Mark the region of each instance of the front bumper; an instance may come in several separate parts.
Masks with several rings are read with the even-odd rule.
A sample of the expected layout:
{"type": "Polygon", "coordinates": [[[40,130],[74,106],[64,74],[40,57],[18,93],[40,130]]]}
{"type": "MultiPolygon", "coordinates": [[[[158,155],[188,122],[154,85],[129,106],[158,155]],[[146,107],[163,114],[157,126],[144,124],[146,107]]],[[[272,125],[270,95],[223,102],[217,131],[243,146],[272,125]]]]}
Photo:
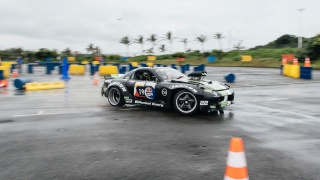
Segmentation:
{"type": "Polygon", "coordinates": [[[220,110],[227,106],[228,106],[235,103],[234,98],[235,100],[235,94],[232,90],[230,91],[231,90],[224,92],[218,91],[221,96],[212,98],[205,97],[203,100],[200,100],[200,110],[206,110],[204,111],[212,110],[212,111],[216,110],[220,110]]]}
{"type": "Polygon", "coordinates": [[[103,96],[107,97],[107,89],[105,85],[104,84],[101,88],[101,96],[103,96]]]}
{"type": "MultiPolygon", "coordinates": [[[[208,102],[208,105],[202,105],[207,103],[201,103],[202,102],[204,101],[200,101],[200,109],[202,111],[206,111],[210,110],[211,111],[220,110],[227,106],[228,106],[235,103],[235,101],[225,101],[216,103],[212,103],[208,102]]],[[[205,100],[204,102],[206,102],[205,100]]]]}

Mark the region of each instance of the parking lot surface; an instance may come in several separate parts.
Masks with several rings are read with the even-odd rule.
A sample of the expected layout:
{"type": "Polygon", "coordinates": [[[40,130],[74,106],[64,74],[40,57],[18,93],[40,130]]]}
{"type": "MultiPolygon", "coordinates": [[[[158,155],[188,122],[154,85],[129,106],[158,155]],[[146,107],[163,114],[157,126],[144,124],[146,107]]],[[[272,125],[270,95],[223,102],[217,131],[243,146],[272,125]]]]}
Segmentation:
{"type": "MultiPolygon", "coordinates": [[[[250,179],[278,180],[285,179],[296,179],[317,180],[320,176],[320,158],[319,154],[320,142],[320,102],[320,71],[313,71],[313,80],[294,79],[289,77],[281,76],[280,69],[256,68],[220,67],[207,67],[208,79],[225,82],[224,77],[227,73],[235,73],[237,82],[228,84],[235,90],[235,104],[226,108],[223,114],[198,114],[190,116],[181,116],[173,110],[135,106],[111,107],[106,98],[101,96],[100,89],[103,81],[101,78],[98,86],[93,85],[91,76],[72,76],[65,89],[26,92],[15,90],[12,85],[5,89],[0,89],[0,179],[157,179],[161,180],[178,179],[223,179],[225,170],[229,144],[231,137],[241,137],[244,143],[250,179]]],[[[27,77],[37,81],[51,81],[58,80],[61,76],[55,72],[51,75],[44,75],[44,67],[35,67],[35,73],[31,75],[24,73],[19,77],[27,77]]]]}

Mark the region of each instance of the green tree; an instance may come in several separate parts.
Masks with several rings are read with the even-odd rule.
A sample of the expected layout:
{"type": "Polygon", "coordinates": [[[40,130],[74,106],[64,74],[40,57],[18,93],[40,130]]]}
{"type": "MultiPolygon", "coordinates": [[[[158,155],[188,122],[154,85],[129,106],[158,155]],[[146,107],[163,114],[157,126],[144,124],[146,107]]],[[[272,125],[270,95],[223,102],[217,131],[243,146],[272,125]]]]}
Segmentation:
{"type": "MultiPolygon", "coordinates": [[[[49,57],[54,58],[55,58],[59,55],[56,52],[49,50],[45,48],[42,48],[40,49],[36,52],[34,53],[34,57],[39,60],[44,60],[49,57]]],[[[69,52],[71,53],[71,51],[69,48],[69,52]]]]}
{"type": "Polygon", "coordinates": [[[285,34],[287,35],[284,35],[280,37],[274,41],[276,45],[285,45],[294,43],[298,43],[297,42],[298,37],[291,35],[285,34]]]}
{"type": "Polygon", "coordinates": [[[213,37],[213,38],[218,40],[219,44],[220,50],[222,50],[221,38],[222,39],[226,37],[223,37],[222,33],[216,33],[213,37]]]}
{"type": "Polygon", "coordinates": [[[196,37],[196,41],[199,41],[202,47],[202,52],[204,52],[204,44],[207,40],[207,37],[203,35],[198,36],[200,37],[196,37]]]}
{"type": "Polygon", "coordinates": [[[6,60],[10,58],[10,53],[6,51],[1,51],[0,49],[0,57],[2,60],[6,60]]]}
{"type": "Polygon", "coordinates": [[[213,50],[211,53],[211,55],[215,56],[217,59],[222,59],[225,55],[225,53],[221,50],[213,50]]]}
{"type": "Polygon", "coordinates": [[[128,37],[129,36],[127,36],[123,37],[120,41],[120,43],[124,44],[125,46],[126,44],[126,55],[128,58],[128,53],[129,49],[130,41],[128,37]]]}
{"type": "Polygon", "coordinates": [[[28,52],[27,51],[25,55],[27,62],[34,62],[35,54],[35,52],[29,51],[28,52]]]}
{"type": "Polygon", "coordinates": [[[63,52],[62,50],[62,54],[68,56],[72,55],[72,50],[70,48],[66,48],[63,52]]]}
{"type": "Polygon", "coordinates": [[[306,44],[305,55],[310,57],[311,61],[312,60],[320,59],[320,34],[318,34],[318,35],[310,39],[308,43],[306,44]]]}

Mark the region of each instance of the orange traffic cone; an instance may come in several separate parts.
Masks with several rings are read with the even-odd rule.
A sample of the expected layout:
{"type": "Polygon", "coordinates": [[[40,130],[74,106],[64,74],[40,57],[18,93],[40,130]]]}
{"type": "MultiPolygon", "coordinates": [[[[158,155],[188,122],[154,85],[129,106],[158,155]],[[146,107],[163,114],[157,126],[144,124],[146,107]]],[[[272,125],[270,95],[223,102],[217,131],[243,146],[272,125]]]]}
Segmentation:
{"type": "Polygon", "coordinates": [[[0,88],[3,87],[7,87],[8,85],[8,81],[6,80],[0,80],[0,88]]]}
{"type": "Polygon", "coordinates": [[[248,174],[246,159],[245,155],[243,142],[241,138],[239,138],[233,137],[235,138],[231,138],[228,156],[224,180],[247,180],[249,179],[248,174]]]}
{"type": "Polygon", "coordinates": [[[294,58],[293,63],[293,65],[299,65],[298,59],[296,58],[294,58]]]}
{"type": "Polygon", "coordinates": [[[93,79],[93,83],[94,85],[98,85],[98,77],[97,73],[95,73],[93,79]]]}
{"type": "Polygon", "coordinates": [[[287,61],[284,57],[282,60],[282,65],[286,65],[287,63],[287,61]]]}
{"type": "Polygon", "coordinates": [[[311,67],[311,63],[309,58],[306,58],[304,63],[304,67],[311,67]]]}
{"type": "Polygon", "coordinates": [[[13,69],[12,73],[12,77],[18,77],[18,71],[15,69],[13,69]]]}

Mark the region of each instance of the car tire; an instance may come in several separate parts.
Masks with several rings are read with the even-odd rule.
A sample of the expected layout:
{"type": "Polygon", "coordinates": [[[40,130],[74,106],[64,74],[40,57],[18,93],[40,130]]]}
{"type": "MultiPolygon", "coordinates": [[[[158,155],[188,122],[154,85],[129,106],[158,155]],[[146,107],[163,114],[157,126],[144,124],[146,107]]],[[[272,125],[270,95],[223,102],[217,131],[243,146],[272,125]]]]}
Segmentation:
{"type": "Polygon", "coordinates": [[[184,90],[180,90],[175,96],[173,101],[173,105],[176,111],[183,115],[189,115],[193,114],[197,112],[199,108],[199,104],[197,99],[195,95],[189,91],[184,90]]]}
{"type": "Polygon", "coordinates": [[[125,103],[125,99],[124,101],[123,95],[120,89],[116,87],[111,87],[108,92],[108,93],[107,97],[110,105],[113,106],[123,106],[125,103]]]}

